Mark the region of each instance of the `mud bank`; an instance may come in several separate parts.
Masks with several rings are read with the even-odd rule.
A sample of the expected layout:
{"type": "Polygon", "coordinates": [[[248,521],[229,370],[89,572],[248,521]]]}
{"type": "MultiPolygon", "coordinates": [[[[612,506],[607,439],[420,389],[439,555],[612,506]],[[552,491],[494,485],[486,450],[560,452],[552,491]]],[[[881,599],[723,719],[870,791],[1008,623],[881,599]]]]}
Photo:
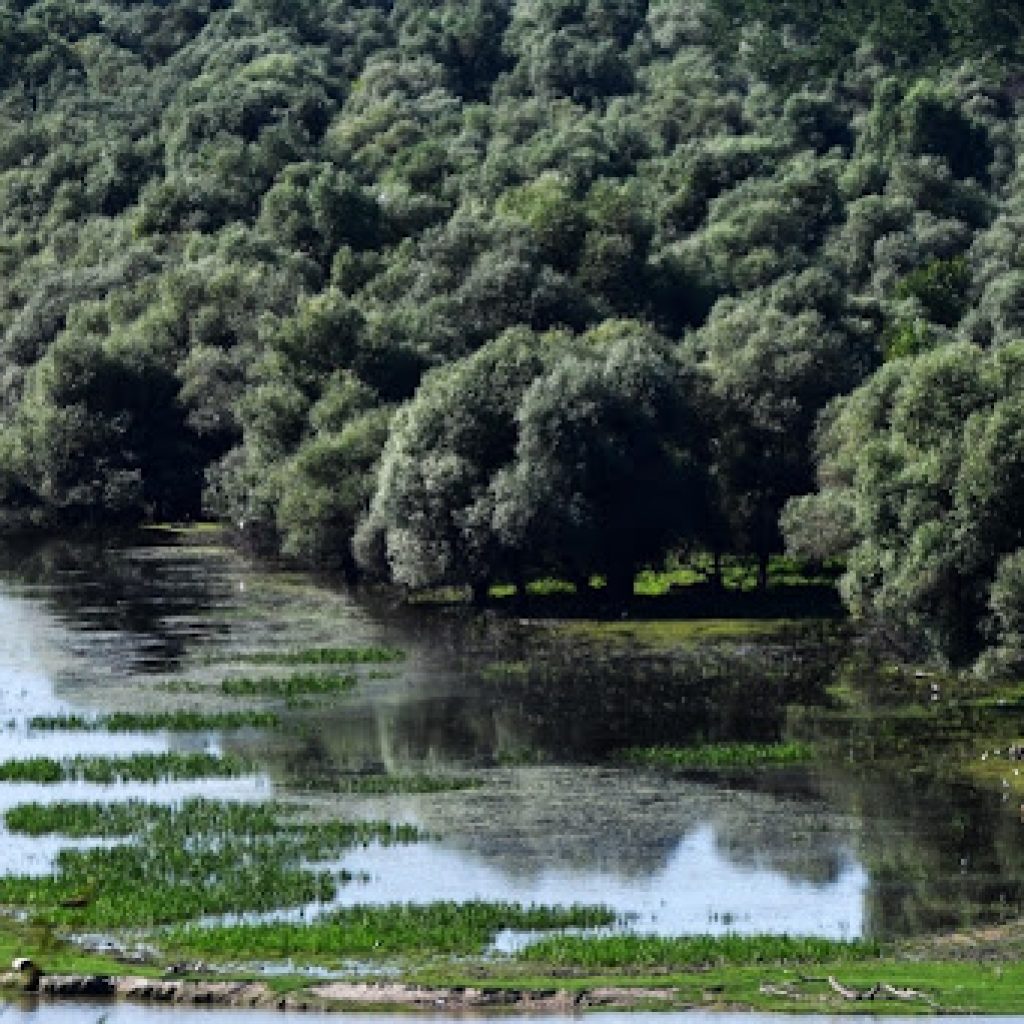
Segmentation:
{"type": "Polygon", "coordinates": [[[536,991],[490,987],[427,988],[390,982],[370,983],[332,981],[287,994],[277,992],[264,982],[141,978],[132,976],[85,975],[44,975],[30,982],[19,972],[0,976],[0,985],[9,991],[29,992],[48,999],[105,998],[145,1003],[234,1008],[292,1010],[340,1010],[366,1009],[457,1010],[502,1009],[517,1011],[565,1013],[588,1008],[633,1009],[660,1003],[670,1006],[676,996],[675,990],[604,987],[572,992],[556,989],[536,991]]]}

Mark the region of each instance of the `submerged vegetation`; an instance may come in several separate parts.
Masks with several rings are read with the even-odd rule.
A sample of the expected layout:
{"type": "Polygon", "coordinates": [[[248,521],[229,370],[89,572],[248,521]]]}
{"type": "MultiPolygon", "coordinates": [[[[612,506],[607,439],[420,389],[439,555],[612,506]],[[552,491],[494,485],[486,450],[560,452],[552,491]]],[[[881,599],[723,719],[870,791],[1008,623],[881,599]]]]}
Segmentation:
{"type": "Polygon", "coordinates": [[[355,687],[358,681],[356,676],[349,674],[325,673],[302,673],[283,676],[234,676],[223,679],[220,684],[220,690],[227,696],[251,696],[292,698],[297,696],[334,694],[346,692],[355,687]]]}
{"type": "Polygon", "coordinates": [[[620,752],[619,759],[627,764],[656,768],[702,769],[753,769],[778,765],[804,764],[814,756],[814,748],[806,742],[791,741],[771,744],[735,742],[699,745],[691,747],[676,747],[662,746],[629,748],[620,752]]]}
{"type": "Polygon", "coordinates": [[[309,957],[317,958],[372,957],[423,954],[446,955],[481,953],[501,929],[540,930],[594,927],[613,923],[616,915],[609,909],[598,906],[547,907],[473,901],[460,903],[405,904],[353,906],[338,910],[309,924],[279,923],[211,928],[180,929],[166,933],[160,940],[172,951],[192,955],[255,958],[270,956],[282,958],[309,957]]]}
{"type": "Polygon", "coordinates": [[[321,647],[314,648],[273,651],[262,651],[246,652],[230,655],[228,660],[255,665],[345,665],[380,664],[403,661],[406,653],[398,649],[381,647],[321,647]]]}
{"type": "Polygon", "coordinates": [[[423,794],[450,792],[479,788],[484,784],[480,778],[454,775],[445,776],[418,774],[354,774],[335,773],[315,775],[305,774],[290,784],[298,790],[366,795],[423,794]]]}
{"type": "Polygon", "coordinates": [[[239,776],[255,771],[251,763],[234,755],[168,752],[164,753],[140,753],[125,757],[82,756],[62,760],[40,757],[0,762],[0,781],[51,783],[78,781],[105,784],[130,781],[145,782],[158,782],[173,779],[190,779],[239,776]]]}
{"type": "Polygon", "coordinates": [[[8,826],[35,835],[53,831],[82,835],[129,837],[132,842],[99,848],[61,849],[52,877],[0,876],[0,904],[30,908],[38,920],[92,927],[139,926],[193,920],[205,915],[268,910],[332,899],[338,884],[350,879],[344,870],[316,870],[311,864],[338,858],[346,849],[371,841],[384,843],[420,841],[416,828],[379,822],[345,822],[303,823],[287,819],[279,808],[268,805],[227,804],[196,800],[171,808],[142,803],[120,805],[27,805],[8,813],[8,826]]]}
{"type": "Polygon", "coordinates": [[[41,731],[81,731],[140,732],[165,731],[179,732],[252,728],[275,728],[279,723],[279,716],[274,712],[259,710],[210,712],[180,709],[161,712],[118,712],[92,717],[77,715],[35,716],[29,719],[29,728],[41,731]]]}

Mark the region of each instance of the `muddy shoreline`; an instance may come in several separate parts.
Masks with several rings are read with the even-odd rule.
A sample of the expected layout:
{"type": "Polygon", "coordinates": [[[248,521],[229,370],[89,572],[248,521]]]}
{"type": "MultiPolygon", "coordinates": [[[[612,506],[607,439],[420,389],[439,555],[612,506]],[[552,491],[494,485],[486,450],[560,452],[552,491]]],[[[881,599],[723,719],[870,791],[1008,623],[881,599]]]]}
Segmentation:
{"type": "Polygon", "coordinates": [[[660,1004],[677,1009],[674,989],[599,987],[575,991],[560,989],[533,990],[492,987],[426,987],[394,982],[363,982],[329,981],[284,994],[259,981],[159,979],[134,976],[53,974],[31,979],[17,972],[0,976],[0,987],[5,993],[27,995],[42,1002],[81,999],[106,999],[155,1004],[250,1009],[274,1009],[282,1011],[425,1010],[447,1011],[506,1010],[513,1012],[539,1012],[568,1013],[588,1009],[630,1010],[660,1004]]]}

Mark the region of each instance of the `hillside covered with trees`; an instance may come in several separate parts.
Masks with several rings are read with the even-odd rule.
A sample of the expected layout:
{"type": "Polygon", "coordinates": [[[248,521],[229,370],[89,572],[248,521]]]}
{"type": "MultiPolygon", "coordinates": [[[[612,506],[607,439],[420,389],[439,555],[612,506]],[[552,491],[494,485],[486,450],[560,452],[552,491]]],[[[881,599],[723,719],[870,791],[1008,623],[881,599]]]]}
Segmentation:
{"type": "Polygon", "coordinates": [[[241,525],[256,544],[323,565],[380,573],[412,586],[604,575],[613,592],[628,592],[636,569],[691,548],[766,559],[785,545],[808,558],[844,557],[843,593],[854,612],[906,631],[952,662],[1011,666],[1024,658],[1024,10],[1008,0],[826,3],[789,0],[1,0],[0,18],[0,507],[10,529],[213,516],[241,525]]]}

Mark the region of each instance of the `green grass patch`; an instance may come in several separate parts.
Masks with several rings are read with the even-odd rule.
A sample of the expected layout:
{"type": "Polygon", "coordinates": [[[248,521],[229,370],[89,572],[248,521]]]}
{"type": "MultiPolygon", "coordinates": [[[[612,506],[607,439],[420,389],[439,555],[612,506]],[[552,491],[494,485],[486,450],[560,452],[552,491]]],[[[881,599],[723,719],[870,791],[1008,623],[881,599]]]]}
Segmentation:
{"type": "Polygon", "coordinates": [[[783,743],[764,744],[756,743],[729,743],[707,744],[690,747],[658,746],[626,749],[620,752],[620,759],[629,764],[657,768],[706,769],[747,769],[804,763],[813,757],[815,749],[808,743],[792,741],[783,743]]]}
{"type": "Polygon", "coordinates": [[[405,652],[395,648],[377,647],[322,647],[277,651],[259,651],[247,652],[225,659],[245,664],[297,666],[304,665],[342,665],[375,664],[399,662],[405,659],[405,652]]]}
{"type": "Polygon", "coordinates": [[[769,935],[743,936],[738,935],[670,937],[631,935],[591,937],[575,935],[560,935],[540,939],[530,944],[516,955],[520,961],[543,964],[549,969],[568,969],[587,972],[644,972],[654,970],[691,969],[727,965],[778,964],[803,964],[827,961],[844,963],[879,958],[883,948],[877,943],[866,941],[843,942],[819,938],[795,938],[769,935]]]}
{"type": "Polygon", "coordinates": [[[319,792],[333,792],[360,795],[426,794],[459,791],[481,788],[483,781],[474,777],[415,775],[354,775],[327,775],[300,779],[291,784],[297,789],[319,792]]]}
{"type": "Polygon", "coordinates": [[[220,712],[203,712],[191,710],[176,710],[163,712],[118,712],[90,718],[79,715],[35,716],[29,720],[30,728],[40,731],[83,731],[142,732],[167,731],[180,732],[250,728],[273,728],[279,725],[279,718],[276,713],[264,710],[244,710],[220,712]]]}
{"type": "Polygon", "coordinates": [[[52,784],[68,781],[81,781],[104,784],[128,781],[154,782],[212,777],[233,777],[250,773],[254,768],[248,761],[233,755],[217,755],[206,753],[163,752],[159,753],[141,753],[125,757],[78,756],[64,761],[41,757],[0,762],[0,782],[28,782],[52,784]]]}
{"type": "Polygon", "coordinates": [[[24,805],[7,812],[8,827],[33,836],[53,832],[75,836],[128,837],[133,841],[105,848],[61,850],[52,877],[0,876],[0,904],[29,909],[41,920],[81,927],[147,926],[193,920],[203,915],[270,910],[334,897],[339,877],[343,882],[349,876],[318,870],[309,865],[339,857],[347,849],[373,841],[387,844],[419,841],[423,836],[416,828],[381,822],[344,822],[304,823],[285,817],[277,806],[191,800],[176,808],[145,803],[24,805]]]}
{"type": "Polygon", "coordinates": [[[229,677],[221,680],[220,690],[227,696],[246,696],[290,698],[313,695],[326,695],[347,692],[356,686],[357,679],[354,675],[333,673],[300,673],[286,676],[245,676],[229,677]]]}
{"type": "Polygon", "coordinates": [[[177,820],[187,818],[190,824],[203,832],[209,831],[216,821],[217,830],[257,835],[271,835],[280,828],[277,807],[271,804],[247,804],[196,799],[186,802],[181,808],[139,800],[103,803],[97,802],[83,803],[72,801],[21,804],[9,809],[4,816],[9,831],[32,836],[55,834],[76,838],[93,837],[126,837],[140,834],[155,826],[168,826],[177,820]]]}
{"type": "Polygon", "coordinates": [[[630,643],[656,648],[690,647],[709,642],[736,642],[776,636],[795,627],[795,622],[785,619],[684,619],[638,620],[629,619],[609,621],[593,620],[568,620],[550,624],[549,628],[561,635],[597,642],[630,643]]]}
{"type": "Polygon", "coordinates": [[[396,904],[381,906],[356,906],[344,909],[309,924],[275,923],[214,928],[190,928],[173,930],[164,936],[161,943],[174,953],[231,958],[306,957],[314,960],[343,958],[441,954],[464,955],[483,952],[498,932],[504,929],[541,930],[608,925],[616,919],[613,911],[605,907],[576,905],[568,907],[532,906],[477,901],[464,903],[396,904]]]}

